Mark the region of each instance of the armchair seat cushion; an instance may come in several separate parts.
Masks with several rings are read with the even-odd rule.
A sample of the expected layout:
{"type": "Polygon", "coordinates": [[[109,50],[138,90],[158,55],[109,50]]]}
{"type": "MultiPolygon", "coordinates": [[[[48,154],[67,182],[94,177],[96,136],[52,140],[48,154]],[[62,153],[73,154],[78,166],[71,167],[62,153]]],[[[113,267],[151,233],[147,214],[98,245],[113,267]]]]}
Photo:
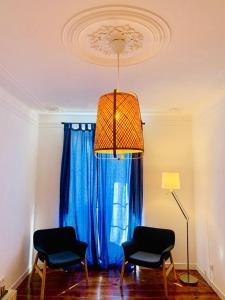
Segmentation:
{"type": "Polygon", "coordinates": [[[53,253],[48,255],[48,263],[49,267],[54,268],[58,268],[72,265],[80,262],[84,259],[75,253],[71,251],[63,251],[61,252],[53,253]]]}
{"type": "Polygon", "coordinates": [[[157,268],[161,266],[162,262],[161,259],[161,255],[158,254],[141,251],[138,251],[129,256],[128,262],[133,263],[133,264],[145,267],[153,268],[157,268]]]}

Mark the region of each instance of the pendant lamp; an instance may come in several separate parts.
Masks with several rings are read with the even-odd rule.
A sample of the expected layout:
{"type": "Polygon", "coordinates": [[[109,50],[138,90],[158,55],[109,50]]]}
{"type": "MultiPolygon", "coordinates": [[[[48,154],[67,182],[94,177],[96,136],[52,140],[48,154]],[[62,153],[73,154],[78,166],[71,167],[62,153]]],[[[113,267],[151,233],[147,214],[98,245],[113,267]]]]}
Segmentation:
{"type": "MultiPolygon", "coordinates": [[[[97,158],[110,159],[126,159],[125,154],[139,154],[131,157],[133,158],[142,158],[144,150],[143,132],[140,109],[138,99],[134,93],[128,92],[121,92],[118,88],[111,92],[103,95],[99,98],[97,115],[94,148],[95,154],[97,158]],[[98,154],[107,154],[103,156],[98,154]]],[[[118,82],[117,86],[119,86],[119,56],[125,46],[125,40],[122,36],[112,38],[112,47],[117,55],[118,65],[118,82]]]]}

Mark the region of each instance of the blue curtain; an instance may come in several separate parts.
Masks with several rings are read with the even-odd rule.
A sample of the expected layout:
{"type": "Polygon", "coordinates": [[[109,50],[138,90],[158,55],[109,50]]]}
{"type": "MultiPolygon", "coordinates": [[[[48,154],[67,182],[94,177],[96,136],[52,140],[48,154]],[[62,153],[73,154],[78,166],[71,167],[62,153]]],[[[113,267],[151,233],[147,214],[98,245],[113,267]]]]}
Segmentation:
{"type": "Polygon", "coordinates": [[[133,158],[131,166],[130,187],[129,209],[129,224],[128,239],[131,239],[133,235],[134,228],[142,223],[143,198],[143,158],[139,159],[137,159],[137,158],[139,154],[133,154],[133,158]]]}
{"type": "MultiPolygon", "coordinates": [[[[95,128],[94,124],[78,124],[78,128],[72,128],[72,124],[69,128],[70,135],[64,129],[64,143],[61,172],[61,182],[70,182],[65,188],[68,191],[64,194],[69,195],[66,202],[63,197],[60,200],[60,226],[72,226],[76,229],[77,238],[88,243],[87,257],[89,264],[94,265],[98,264],[97,255],[97,241],[94,229],[96,226],[96,206],[97,194],[96,187],[97,189],[96,174],[96,160],[93,151],[95,128]],[[64,153],[66,147],[66,153],[67,159],[64,159],[64,153]],[[67,144],[68,136],[70,136],[70,144],[67,144]],[[69,177],[66,179],[62,179],[63,175],[69,177]],[[69,168],[69,173],[64,171],[64,170],[69,168]],[[63,208],[66,206],[67,209],[63,208]],[[64,164],[66,163],[70,166],[64,164]]],[[[64,127],[68,127],[66,123],[64,127]]]]}
{"type": "Polygon", "coordinates": [[[70,187],[69,189],[70,181],[70,154],[71,134],[71,129],[72,125],[70,124],[64,124],[64,136],[63,151],[61,167],[60,189],[60,198],[59,219],[59,224],[62,228],[63,224],[64,216],[68,213],[69,193],[70,187]]]}
{"type": "Polygon", "coordinates": [[[123,257],[123,251],[121,245],[122,242],[126,241],[128,236],[129,216],[130,181],[131,173],[131,160],[100,160],[98,162],[97,178],[98,178],[98,221],[100,262],[102,268],[107,268],[111,265],[121,265],[123,257]]]}
{"type": "MultiPolygon", "coordinates": [[[[59,216],[60,226],[73,226],[77,233],[78,238],[88,243],[87,258],[89,265],[97,266],[105,269],[112,265],[120,266],[123,258],[123,254],[121,243],[125,241],[132,236],[134,227],[141,224],[143,195],[142,160],[131,159],[119,160],[101,160],[95,158],[93,149],[94,143],[95,128],[94,124],[88,125],[80,124],[74,129],[71,124],[65,124],[64,129],[64,142],[61,171],[60,198],[60,212],[59,216]]],[[[126,158],[132,158],[128,154],[126,158]]]]}

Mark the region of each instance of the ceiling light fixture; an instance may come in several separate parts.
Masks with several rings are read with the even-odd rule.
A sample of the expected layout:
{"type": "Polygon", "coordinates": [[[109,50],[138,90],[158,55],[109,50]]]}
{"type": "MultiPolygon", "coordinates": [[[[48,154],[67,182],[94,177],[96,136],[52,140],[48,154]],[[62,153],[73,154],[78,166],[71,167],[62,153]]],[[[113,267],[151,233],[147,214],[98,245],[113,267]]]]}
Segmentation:
{"type": "Polygon", "coordinates": [[[103,95],[99,98],[96,125],[96,129],[94,147],[95,154],[97,158],[110,159],[133,159],[142,158],[144,150],[143,131],[139,103],[136,94],[129,92],[123,92],[119,91],[119,58],[121,53],[124,50],[126,41],[124,35],[118,32],[112,36],[111,43],[112,48],[117,55],[117,89],[110,93],[103,95]],[[139,154],[134,156],[132,155],[128,157],[124,154],[135,154],[139,154]],[[98,154],[108,154],[103,156],[98,154]]]}

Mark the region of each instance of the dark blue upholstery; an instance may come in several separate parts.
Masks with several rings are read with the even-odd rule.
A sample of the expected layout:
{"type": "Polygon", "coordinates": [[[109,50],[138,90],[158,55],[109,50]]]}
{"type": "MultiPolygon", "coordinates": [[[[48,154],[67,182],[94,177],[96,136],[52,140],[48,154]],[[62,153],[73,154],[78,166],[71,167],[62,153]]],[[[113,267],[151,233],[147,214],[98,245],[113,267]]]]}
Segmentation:
{"type": "Polygon", "coordinates": [[[159,267],[160,265],[160,255],[158,254],[145,252],[143,251],[137,251],[129,257],[129,261],[134,264],[146,267],[159,267]]]}
{"type": "Polygon", "coordinates": [[[163,259],[167,260],[170,255],[170,251],[174,248],[175,242],[175,234],[172,230],[168,229],[153,228],[151,227],[139,226],[135,228],[132,240],[122,244],[124,251],[125,260],[133,264],[145,267],[153,268],[157,268],[162,265],[163,259]]]}
{"type": "Polygon", "coordinates": [[[33,238],[34,247],[38,252],[38,258],[43,261],[46,260],[47,266],[54,269],[74,265],[83,261],[84,260],[87,246],[87,244],[83,242],[77,240],[76,237],[75,231],[73,227],[64,227],[62,228],[44,229],[35,231],[33,238]]]}
{"type": "Polygon", "coordinates": [[[74,264],[79,261],[80,261],[80,256],[79,256],[75,253],[71,251],[62,251],[64,252],[60,252],[51,254],[48,255],[49,263],[50,266],[59,267],[64,266],[70,264],[74,264]]]}

